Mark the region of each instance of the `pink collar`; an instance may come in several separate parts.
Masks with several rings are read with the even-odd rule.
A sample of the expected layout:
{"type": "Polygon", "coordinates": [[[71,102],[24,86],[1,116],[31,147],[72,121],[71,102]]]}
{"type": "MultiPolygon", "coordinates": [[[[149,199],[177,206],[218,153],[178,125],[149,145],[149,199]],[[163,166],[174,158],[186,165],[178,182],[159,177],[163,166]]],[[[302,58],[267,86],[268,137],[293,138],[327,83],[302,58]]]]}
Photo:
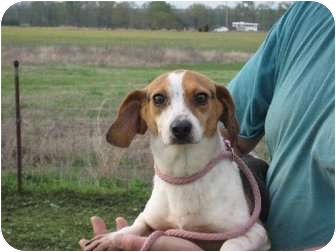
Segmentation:
{"type": "Polygon", "coordinates": [[[165,181],[169,183],[176,184],[185,184],[190,183],[202,177],[208,172],[221,160],[227,158],[236,162],[243,173],[246,177],[250,184],[252,191],[254,199],[254,208],[249,219],[246,223],[231,230],[226,232],[220,233],[205,233],[176,229],[171,229],[164,231],[159,230],[152,233],[145,241],[141,249],[143,251],[149,250],[152,245],[158,237],[164,235],[194,240],[208,240],[206,241],[222,240],[222,241],[234,238],[244,234],[256,223],[259,217],[261,209],[261,197],[258,185],[252,173],[243,161],[236,155],[231,147],[230,142],[224,139],[226,150],[217,157],[209,162],[205,167],[205,168],[193,175],[185,177],[178,178],[162,174],[158,169],[155,169],[156,175],[165,181]]]}
{"type": "Polygon", "coordinates": [[[233,152],[230,141],[228,140],[223,139],[226,149],[217,156],[208,162],[203,169],[190,176],[178,177],[171,176],[167,174],[162,173],[157,167],[155,164],[154,168],[155,170],[155,174],[161,179],[170,184],[178,185],[182,185],[191,183],[199,179],[205,175],[210,171],[221,161],[225,159],[229,159],[229,160],[233,161],[233,152]]]}

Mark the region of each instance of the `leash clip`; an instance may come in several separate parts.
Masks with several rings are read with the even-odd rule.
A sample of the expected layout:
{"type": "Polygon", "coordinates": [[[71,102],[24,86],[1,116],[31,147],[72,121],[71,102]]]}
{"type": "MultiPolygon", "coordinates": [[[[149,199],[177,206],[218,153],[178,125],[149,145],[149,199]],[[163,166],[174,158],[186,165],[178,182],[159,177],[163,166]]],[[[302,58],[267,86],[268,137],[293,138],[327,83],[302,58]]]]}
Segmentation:
{"type": "Polygon", "coordinates": [[[226,148],[226,150],[230,152],[232,156],[233,157],[231,157],[233,161],[234,159],[234,155],[235,157],[234,152],[234,150],[231,144],[230,140],[226,139],[223,138],[224,143],[226,148]]]}
{"type": "Polygon", "coordinates": [[[226,139],[224,139],[224,143],[227,149],[228,150],[232,152],[233,152],[233,148],[232,148],[230,140],[226,139]]]}

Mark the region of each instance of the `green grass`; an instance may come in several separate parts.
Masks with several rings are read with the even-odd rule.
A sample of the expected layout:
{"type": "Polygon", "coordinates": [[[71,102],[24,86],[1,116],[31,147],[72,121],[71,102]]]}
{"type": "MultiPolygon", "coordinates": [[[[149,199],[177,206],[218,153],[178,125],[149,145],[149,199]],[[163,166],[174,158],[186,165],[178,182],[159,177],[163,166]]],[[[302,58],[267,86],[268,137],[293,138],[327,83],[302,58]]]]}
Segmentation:
{"type": "Polygon", "coordinates": [[[211,32],[207,33],[191,32],[163,31],[124,30],[118,30],[66,28],[52,28],[30,27],[2,27],[1,36],[2,34],[2,46],[32,47],[51,46],[66,47],[70,46],[83,47],[89,47],[93,46],[109,48],[114,47],[143,48],[151,47],[183,49],[188,49],[192,48],[196,50],[216,50],[228,52],[232,51],[241,52],[254,52],[265,37],[265,32],[249,32],[245,33],[237,32],[217,33],[211,32]]]}
{"type": "Polygon", "coordinates": [[[133,221],[142,209],[146,201],[149,197],[150,189],[150,185],[134,179],[127,182],[123,182],[112,178],[102,178],[94,182],[90,180],[78,182],[76,179],[70,180],[65,180],[52,175],[26,175],[24,178],[24,192],[21,194],[17,193],[15,175],[8,172],[2,172],[1,181],[2,185],[1,196],[2,203],[1,208],[2,233],[7,242],[13,247],[20,250],[79,250],[78,241],[83,237],[88,238],[92,238],[92,230],[90,225],[89,218],[94,215],[98,215],[104,219],[108,225],[109,230],[114,228],[114,219],[118,216],[125,216],[129,221],[133,221]]]}
{"type": "MultiPolygon", "coordinates": [[[[123,97],[130,91],[137,88],[141,88],[148,84],[154,78],[163,73],[172,70],[181,68],[199,71],[205,74],[219,83],[228,83],[242,66],[241,63],[229,64],[174,65],[157,68],[131,68],[117,67],[119,68],[79,65],[33,65],[35,66],[24,65],[21,67],[20,76],[22,103],[23,111],[36,110],[40,109],[51,111],[50,116],[57,116],[57,112],[62,112],[64,116],[72,117],[73,116],[87,118],[96,118],[102,102],[106,102],[100,116],[112,118],[111,111],[115,110],[123,97]]],[[[13,99],[14,95],[13,72],[13,67],[9,65],[2,65],[2,74],[1,78],[2,86],[2,116],[5,118],[13,116],[13,99]]]]}

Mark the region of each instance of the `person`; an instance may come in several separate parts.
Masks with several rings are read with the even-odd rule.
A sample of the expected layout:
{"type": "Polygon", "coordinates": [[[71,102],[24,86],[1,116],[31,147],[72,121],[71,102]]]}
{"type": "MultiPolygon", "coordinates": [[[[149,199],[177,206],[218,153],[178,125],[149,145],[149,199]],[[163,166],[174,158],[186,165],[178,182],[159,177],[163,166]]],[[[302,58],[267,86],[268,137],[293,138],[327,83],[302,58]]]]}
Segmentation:
{"type": "Polygon", "coordinates": [[[330,241],[334,232],[335,208],[335,182],[334,178],[335,162],[334,150],[335,146],[335,112],[334,107],[335,63],[335,47],[334,20],[330,11],[322,4],[315,2],[297,2],[289,10],[274,26],[264,42],[256,53],[230,83],[229,88],[236,105],[236,112],[241,129],[240,133],[239,148],[242,153],[249,153],[264,135],[271,161],[267,172],[266,183],[270,199],[270,206],[266,226],[272,242],[272,250],[300,250],[311,247],[322,246],[330,241]]]}
{"type": "MultiPolygon", "coordinates": [[[[229,88],[236,105],[236,112],[241,128],[238,144],[239,151],[244,154],[250,152],[264,135],[271,161],[267,173],[266,182],[270,200],[270,206],[266,226],[270,236],[273,250],[299,250],[323,247],[330,241],[334,233],[335,205],[334,166],[335,162],[334,151],[334,134],[335,130],[334,101],[335,49],[333,16],[325,6],[316,2],[296,2],[273,27],[258,50],[229,84],[229,88]]],[[[195,250],[201,248],[190,242],[182,239],[162,236],[154,244],[151,250],[195,250]]],[[[133,250],[138,250],[145,238],[133,236],[126,243],[133,250]]],[[[101,233],[105,232],[103,220],[96,217],[91,220],[93,227],[101,233]]],[[[116,223],[121,222],[125,224],[125,220],[119,218],[116,223]]],[[[81,240],[80,245],[85,244],[85,240],[81,240]]]]}

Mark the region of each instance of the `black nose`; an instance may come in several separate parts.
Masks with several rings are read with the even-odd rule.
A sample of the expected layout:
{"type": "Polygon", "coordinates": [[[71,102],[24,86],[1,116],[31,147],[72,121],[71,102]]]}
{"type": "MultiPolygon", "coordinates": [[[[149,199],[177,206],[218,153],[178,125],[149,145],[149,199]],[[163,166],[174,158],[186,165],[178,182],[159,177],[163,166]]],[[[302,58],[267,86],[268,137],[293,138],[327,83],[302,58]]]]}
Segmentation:
{"type": "Polygon", "coordinates": [[[171,125],[171,130],[176,139],[183,140],[187,139],[189,136],[192,128],[192,124],[187,120],[175,120],[171,125]]]}

